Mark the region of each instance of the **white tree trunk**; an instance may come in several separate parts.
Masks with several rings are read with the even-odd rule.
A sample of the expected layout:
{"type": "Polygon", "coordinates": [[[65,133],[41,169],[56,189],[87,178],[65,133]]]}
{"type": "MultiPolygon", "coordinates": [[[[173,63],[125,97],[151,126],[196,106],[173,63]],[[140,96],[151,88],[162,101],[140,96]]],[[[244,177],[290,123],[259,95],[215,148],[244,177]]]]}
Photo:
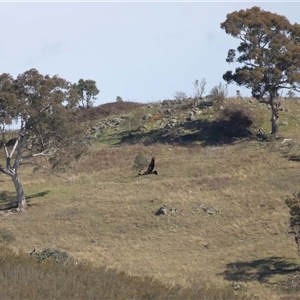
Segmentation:
{"type": "Polygon", "coordinates": [[[13,174],[15,175],[11,176],[14,183],[15,189],[16,189],[17,197],[18,208],[21,212],[22,211],[26,210],[27,206],[27,205],[23,188],[17,174],[13,174]]]}

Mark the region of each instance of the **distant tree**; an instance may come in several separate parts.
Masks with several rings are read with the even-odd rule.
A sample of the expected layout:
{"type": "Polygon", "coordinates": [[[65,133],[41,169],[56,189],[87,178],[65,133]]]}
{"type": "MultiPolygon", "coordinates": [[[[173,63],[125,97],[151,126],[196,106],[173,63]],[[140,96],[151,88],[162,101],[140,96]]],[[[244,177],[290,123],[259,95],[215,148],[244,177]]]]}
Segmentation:
{"type": "Polygon", "coordinates": [[[5,73],[0,76],[0,120],[2,135],[2,143],[6,158],[5,165],[0,164],[0,171],[11,178],[14,184],[17,195],[18,208],[22,211],[27,207],[25,196],[22,185],[19,178],[18,172],[21,165],[28,164],[46,168],[52,172],[60,170],[74,157],[78,158],[85,148],[84,143],[81,143],[86,129],[77,122],[77,94],[72,85],[64,79],[57,76],[42,75],[36,69],[32,69],[21,74],[15,79],[10,75],[5,73]],[[6,137],[7,131],[4,129],[15,121],[19,130],[15,130],[16,137],[12,143],[6,142],[6,137]]]}
{"type": "Polygon", "coordinates": [[[288,89],[300,91],[300,25],[296,23],[292,25],[284,16],[279,15],[263,10],[258,7],[253,7],[250,9],[236,11],[227,15],[226,21],[221,24],[221,28],[228,34],[242,41],[236,50],[229,49],[226,61],[229,63],[239,63],[244,65],[235,69],[235,72],[228,71],[223,75],[223,79],[229,83],[235,82],[241,86],[245,86],[252,90],[252,95],[259,99],[263,99],[263,95],[268,97],[266,103],[271,106],[271,134],[278,135],[278,127],[277,120],[279,116],[275,99],[279,95],[278,91],[281,89],[288,89]]]}
{"type": "Polygon", "coordinates": [[[205,90],[206,83],[206,79],[204,78],[202,78],[200,82],[198,79],[195,80],[194,85],[194,97],[196,100],[201,99],[203,94],[204,94],[205,90]]]}
{"type": "Polygon", "coordinates": [[[186,93],[181,91],[177,91],[176,93],[175,91],[174,98],[176,100],[186,100],[188,97],[186,93]]]}
{"type": "Polygon", "coordinates": [[[86,80],[80,79],[77,84],[74,84],[74,87],[77,91],[79,95],[79,101],[81,102],[81,106],[87,108],[92,107],[94,103],[97,98],[95,97],[99,94],[100,90],[97,89],[96,82],[93,80],[86,80]]]}
{"type": "Polygon", "coordinates": [[[121,96],[117,96],[116,98],[116,102],[123,102],[123,100],[121,96]]]}

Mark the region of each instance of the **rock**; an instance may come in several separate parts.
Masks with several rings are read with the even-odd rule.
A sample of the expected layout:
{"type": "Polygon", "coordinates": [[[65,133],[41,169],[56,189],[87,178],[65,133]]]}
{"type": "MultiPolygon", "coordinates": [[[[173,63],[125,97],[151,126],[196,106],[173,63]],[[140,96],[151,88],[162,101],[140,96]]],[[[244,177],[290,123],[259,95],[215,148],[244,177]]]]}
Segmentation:
{"type": "Polygon", "coordinates": [[[208,208],[203,207],[202,209],[209,215],[220,214],[220,210],[214,207],[206,207],[208,208]]]}
{"type": "Polygon", "coordinates": [[[142,125],[138,127],[138,131],[143,132],[148,129],[147,128],[147,127],[143,125],[142,125]]]}
{"type": "Polygon", "coordinates": [[[110,118],[110,122],[115,125],[121,124],[120,123],[120,119],[116,118],[112,118],[111,120],[110,118]]]}
{"type": "Polygon", "coordinates": [[[158,125],[156,126],[162,126],[163,124],[162,120],[157,120],[156,124],[158,125]]]}
{"type": "Polygon", "coordinates": [[[202,111],[200,110],[195,110],[193,111],[195,115],[198,115],[202,113],[202,111]]]}
{"type": "Polygon", "coordinates": [[[169,108],[167,108],[163,110],[163,113],[167,115],[170,115],[172,112],[173,111],[169,108]]]}
{"type": "Polygon", "coordinates": [[[172,128],[177,124],[177,120],[175,119],[171,119],[167,125],[166,124],[166,128],[172,128]]]}
{"type": "Polygon", "coordinates": [[[153,117],[152,116],[150,113],[149,113],[147,114],[143,117],[143,120],[148,120],[153,117]]]}
{"type": "Polygon", "coordinates": [[[207,208],[208,209],[203,210],[210,215],[213,215],[214,213],[211,209],[207,208]]]}
{"type": "Polygon", "coordinates": [[[195,120],[195,116],[194,115],[190,115],[187,119],[189,121],[194,121],[195,120]]]}
{"type": "Polygon", "coordinates": [[[179,128],[177,131],[178,134],[185,134],[186,132],[183,128],[179,128]]]}
{"type": "Polygon", "coordinates": [[[177,211],[177,209],[172,207],[168,210],[172,213],[178,212],[177,211]]]}
{"type": "Polygon", "coordinates": [[[160,214],[165,215],[167,214],[167,212],[166,205],[163,205],[163,206],[159,208],[155,214],[156,215],[162,215],[160,214]]]}

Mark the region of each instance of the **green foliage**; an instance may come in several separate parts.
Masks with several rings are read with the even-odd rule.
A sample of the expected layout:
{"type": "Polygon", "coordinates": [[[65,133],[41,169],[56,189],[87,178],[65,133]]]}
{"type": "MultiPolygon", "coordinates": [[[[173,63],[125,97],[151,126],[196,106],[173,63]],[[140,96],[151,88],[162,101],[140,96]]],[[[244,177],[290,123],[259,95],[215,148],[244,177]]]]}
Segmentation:
{"type": "Polygon", "coordinates": [[[16,240],[16,239],[13,233],[8,229],[1,229],[0,232],[0,237],[3,243],[9,244],[10,243],[16,240]]]}
{"type": "Polygon", "coordinates": [[[96,82],[93,80],[86,80],[80,79],[77,84],[72,85],[77,91],[80,98],[82,108],[87,108],[92,107],[94,102],[97,98],[95,97],[99,94],[100,90],[97,89],[96,82]]]}
{"type": "MultiPolygon", "coordinates": [[[[78,94],[74,89],[73,85],[64,79],[57,76],[42,75],[35,69],[31,69],[19,75],[14,79],[8,74],[0,74],[0,120],[3,126],[8,125],[17,120],[20,127],[15,132],[17,137],[17,141],[14,147],[9,153],[5,147],[6,163],[6,167],[0,165],[0,171],[5,174],[11,177],[16,188],[19,209],[21,204],[25,206],[25,199],[23,191],[18,175],[18,169],[21,164],[27,164],[40,165],[44,163],[44,167],[48,168],[50,163],[59,170],[63,160],[69,162],[84,152],[86,145],[82,142],[85,134],[85,129],[80,123],[78,119],[78,109],[76,109],[76,104],[78,100],[78,94]],[[39,160],[38,157],[51,157],[51,160],[39,160]]],[[[4,141],[6,131],[2,131],[4,141]]]]}
{"type": "Polygon", "coordinates": [[[269,98],[267,102],[271,105],[272,110],[271,125],[272,126],[271,133],[278,136],[278,127],[277,123],[278,115],[278,108],[275,103],[275,99],[279,94],[279,89],[290,89],[300,92],[300,45],[299,41],[300,31],[300,24],[291,24],[286,17],[263,10],[256,6],[249,9],[236,11],[227,15],[226,21],[221,24],[221,28],[228,34],[241,40],[241,42],[237,49],[229,49],[226,61],[229,63],[237,63],[242,64],[242,67],[237,67],[234,72],[230,70],[223,75],[223,79],[228,83],[234,82],[241,86],[251,89],[253,97],[261,100],[265,95],[269,98]]]}
{"type": "MultiPolygon", "coordinates": [[[[19,75],[13,82],[13,89],[11,85],[12,78],[6,74],[0,75],[0,95],[5,94],[10,101],[6,102],[1,102],[8,118],[4,120],[4,125],[9,124],[14,120],[18,120],[20,124],[19,136],[18,153],[21,156],[15,161],[23,160],[23,162],[33,156],[44,155],[50,155],[56,153],[58,149],[65,149],[74,144],[74,140],[80,140],[83,136],[83,131],[76,117],[77,113],[74,106],[76,99],[73,88],[70,83],[64,79],[57,76],[42,75],[34,68],[19,75]]],[[[13,167],[18,167],[18,164],[13,167]]]]}
{"type": "Polygon", "coordinates": [[[130,119],[129,119],[124,122],[127,132],[131,133],[137,131],[139,131],[140,127],[141,129],[143,125],[143,117],[145,114],[145,113],[144,109],[140,108],[142,109],[137,109],[133,112],[130,115],[130,119]]]}
{"type": "Polygon", "coordinates": [[[300,90],[300,75],[298,71],[300,64],[300,46],[299,41],[300,25],[296,24],[292,25],[285,17],[262,10],[258,7],[253,7],[249,9],[237,11],[227,15],[226,21],[221,24],[221,28],[228,34],[236,38],[242,39],[236,50],[230,48],[226,61],[229,63],[241,63],[245,65],[241,68],[236,68],[235,73],[229,71],[222,77],[229,83],[234,81],[239,85],[243,85],[251,89],[254,97],[260,98],[266,94],[275,97],[279,89],[286,88],[300,90]],[[236,56],[237,51],[241,56],[236,56]]]}
{"type": "Polygon", "coordinates": [[[69,257],[69,254],[66,252],[62,252],[61,250],[53,248],[45,248],[47,249],[43,249],[42,252],[34,252],[33,255],[38,261],[43,261],[48,259],[53,258],[56,263],[58,264],[62,264],[66,263],[69,257]]]}
{"type": "Polygon", "coordinates": [[[116,98],[116,102],[123,102],[123,100],[121,96],[117,96],[116,98]]]}
{"type": "MultiPolygon", "coordinates": [[[[13,121],[17,119],[18,113],[18,101],[17,97],[15,93],[15,87],[14,78],[9,74],[5,73],[1,75],[0,76],[0,122],[2,126],[8,125],[12,124],[13,121]]],[[[5,128],[1,128],[2,131],[5,128]]]]}
{"type": "Polygon", "coordinates": [[[136,156],[135,157],[133,167],[133,169],[138,170],[136,171],[141,172],[141,170],[147,166],[149,162],[142,152],[138,152],[136,156]]]}

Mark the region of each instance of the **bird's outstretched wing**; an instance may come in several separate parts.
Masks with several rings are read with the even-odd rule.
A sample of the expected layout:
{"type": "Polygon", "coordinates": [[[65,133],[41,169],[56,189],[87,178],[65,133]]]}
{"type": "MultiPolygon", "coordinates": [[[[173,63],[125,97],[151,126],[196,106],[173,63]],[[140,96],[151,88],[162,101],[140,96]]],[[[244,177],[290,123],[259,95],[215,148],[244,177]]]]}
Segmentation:
{"type": "Polygon", "coordinates": [[[152,158],[147,170],[143,173],[139,173],[138,175],[141,176],[141,175],[156,174],[157,176],[157,172],[155,170],[153,173],[153,170],[155,166],[155,157],[152,157],[152,158]]]}
{"type": "Polygon", "coordinates": [[[147,173],[151,173],[153,171],[155,164],[155,157],[152,157],[151,161],[148,167],[147,173]]]}

